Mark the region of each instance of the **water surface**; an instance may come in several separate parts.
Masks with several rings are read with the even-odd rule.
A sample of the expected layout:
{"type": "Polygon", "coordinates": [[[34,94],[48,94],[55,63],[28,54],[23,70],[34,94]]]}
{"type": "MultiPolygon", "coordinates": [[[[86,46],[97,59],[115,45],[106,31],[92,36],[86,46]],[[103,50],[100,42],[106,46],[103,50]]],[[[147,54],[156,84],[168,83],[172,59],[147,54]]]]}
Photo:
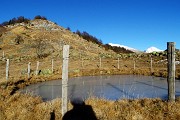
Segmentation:
{"type": "MultiPolygon", "coordinates": [[[[168,93],[167,82],[167,78],[149,76],[135,75],[114,75],[112,76],[93,76],[81,77],[73,78],[69,79],[68,83],[68,95],[69,99],[76,98],[81,98],[85,99],[91,96],[94,96],[107,99],[114,100],[125,98],[131,99],[140,98],[158,98],[167,99],[168,93]]],[[[61,97],[62,91],[62,85],[61,80],[52,80],[54,81],[49,81],[31,85],[22,90],[20,90],[24,93],[28,92],[32,94],[33,95],[37,95],[42,97],[44,101],[51,100],[56,98],[61,97]]],[[[180,96],[180,83],[177,79],[176,82],[176,96],[180,96]]]]}

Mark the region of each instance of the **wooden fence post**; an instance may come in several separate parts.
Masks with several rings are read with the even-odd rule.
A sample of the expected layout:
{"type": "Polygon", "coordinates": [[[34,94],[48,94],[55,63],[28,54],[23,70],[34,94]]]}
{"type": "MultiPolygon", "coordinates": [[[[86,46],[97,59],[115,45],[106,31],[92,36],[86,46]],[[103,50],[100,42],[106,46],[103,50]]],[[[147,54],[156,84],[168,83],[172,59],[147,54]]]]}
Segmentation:
{"type": "Polygon", "coordinates": [[[51,69],[53,74],[54,70],[54,59],[51,60],[52,64],[52,69],[51,69]]]}
{"type": "Polygon", "coordinates": [[[36,75],[38,75],[39,71],[39,61],[37,61],[36,71],[36,75]]]}
{"type": "Polygon", "coordinates": [[[82,57],[81,66],[83,70],[84,64],[84,59],[82,57]]]}
{"type": "Polygon", "coordinates": [[[2,57],[5,58],[5,54],[3,50],[3,54],[2,57]]]}
{"type": "Polygon", "coordinates": [[[119,63],[119,57],[118,60],[118,70],[120,68],[119,63]]]}
{"type": "Polygon", "coordinates": [[[150,65],[151,69],[150,67],[151,75],[153,71],[152,65],[153,61],[152,60],[152,55],[151,57],[151,64],[150,62],[151,66],[150,65]]]}
{"type": "Polygon", "coordinates": [[[7,59],[6,64],[6,80],[8,80],[9,76],[9,59],[7,59]]]}
{"type": "Polygon", "coordinates": [[[62,68],[63,66],[62,71],[62,115],[63,117],[66,112],[67,112],[68,108],[67,109],[68,105],[68,68],[69,54],[69,45],[64,45],[63,50],[63,64],[62,68]]]}
{"type": "Polygon", "coordinates": [[[100,63],[98,64],[100,64],[99,68],[103,67],[102,66],[102,58],[100,56],[99,61],[100,63]]]}
{"type": "Polygon", "coordinates": [[[30,73],[31,69],[30,71],[31,63],[30,61],[28,64],[28,69],[27,74],[28,72],[28,79],[30,77],[30,73]]]}
{"type": "Polygon", "coordinates": [[[83,68],[82,67],[82,52],[83,51],[79,50],[79,69],[83,68]]]}
{"type": "Polygon", "coordinates": [[[175,101],[175,43],[173,42],[168,42],[167,45],[167,55],[168,63],[167,68],[168,66],[168,79],[167,77],[168,83],[168,100],[171,101],[175,101]]]}
{"type": "Polygon", "coordinates": [[[136,64],[135,59],[133,59],[134,63],[134,71],[136,68],[136,64]]]}

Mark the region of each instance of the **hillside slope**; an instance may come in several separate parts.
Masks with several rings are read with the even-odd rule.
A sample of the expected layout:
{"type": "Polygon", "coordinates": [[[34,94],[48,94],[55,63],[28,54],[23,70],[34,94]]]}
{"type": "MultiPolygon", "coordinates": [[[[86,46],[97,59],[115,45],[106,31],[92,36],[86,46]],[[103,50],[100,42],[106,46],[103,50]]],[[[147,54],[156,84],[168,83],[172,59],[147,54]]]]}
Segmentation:
{"type": "Polygon", "coordinates": [[[4,27],[0,25],[0,37],[5,31],[6,33],[6,28],[4,28],[4,27]]]}
{"type": "Polygon", "coordinates": [[[114,54],[116,53],[111,50],[106,50],[98,45],[91,42],[89,42],[78,35],[74,33],[59,26],[52,22],[47,20],[36,19],[31,21],[27,24],[23,23],[18,23],[14,25],[10,25],[5,27],[3,31],[7,30],[1,34],[0,39],[0,45],[1,51],[5,51],[6,55],[9,56],[17,57],[24,56],[31,56],[31,58],[35,58],[39,57],[39,58],[60,56],[62,50],[62,46],[68,43],[71,47],[71,56],[75,58],[79,57],[79,53],[80,54],[85,57],[97,57],[101,54],[114,54]]]}

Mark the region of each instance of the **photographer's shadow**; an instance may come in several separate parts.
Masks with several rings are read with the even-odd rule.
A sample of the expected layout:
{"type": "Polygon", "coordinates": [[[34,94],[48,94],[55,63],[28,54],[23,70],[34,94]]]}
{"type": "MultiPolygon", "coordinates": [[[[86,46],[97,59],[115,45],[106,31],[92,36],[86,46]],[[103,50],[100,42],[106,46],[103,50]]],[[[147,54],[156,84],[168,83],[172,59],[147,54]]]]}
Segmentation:
{"type": "Polygon", "coordinates": [[[74,99],[76,100],[72,100],[71,103],[73,105],[73,109],[72,109],[69,111],[64,115],[62,120],[97,120],[96,116],[91,106],[89,105],[85,105],[84,101],[83,101],[79,99],[74,99]]]}

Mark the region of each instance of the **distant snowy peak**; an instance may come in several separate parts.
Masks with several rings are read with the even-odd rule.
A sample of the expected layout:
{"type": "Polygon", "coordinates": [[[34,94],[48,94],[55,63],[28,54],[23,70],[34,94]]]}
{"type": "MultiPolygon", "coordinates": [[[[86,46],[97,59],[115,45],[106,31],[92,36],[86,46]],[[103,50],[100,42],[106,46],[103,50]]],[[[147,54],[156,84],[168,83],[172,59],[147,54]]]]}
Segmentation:
{"type": "Polygon", "coordinates": [[[149,48],[144,52],[148,53],[157,52],[162,52],[164,50],[161,50],[155,47],[151,47],[149,48]]]}
{"type": "Polygon", "coordinates": [[[141,52],[138,50],[133,48],[123,45],[118,44],[108,43],[109,45],[114,46],[125,48],[127,50],[129,50],[135,52],[141,52]]]}

